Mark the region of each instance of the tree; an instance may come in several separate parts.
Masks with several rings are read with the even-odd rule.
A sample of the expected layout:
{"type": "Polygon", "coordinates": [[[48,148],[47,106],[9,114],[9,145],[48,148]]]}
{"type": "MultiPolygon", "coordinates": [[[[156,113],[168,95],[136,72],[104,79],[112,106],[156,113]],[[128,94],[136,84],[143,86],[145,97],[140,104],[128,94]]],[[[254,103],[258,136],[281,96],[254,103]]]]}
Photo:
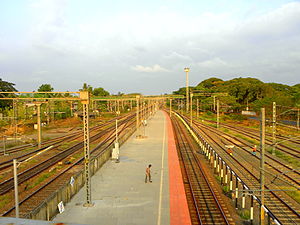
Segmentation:
{"type": "Polygon", "coordinates": [[[84,83],[82,89],[78,89],[81,91],[87,91],[91,93],[92,93],[93,89],[94,88],[86,83],[84,83]]]}
{"type": "MultiPolygon", "coordinates": [[[[15,84],[10,82],[4,81],[0,78],[0,92],[15,92],[17,91],[14,87],[15,84]]],[[[3,108],[8,107],[12,105],[12,101],[2,100],[1,99],[0,104],[1,109],[5,109],[3,108]]],[[[1,94],[2,98],[3,97],[13,96],[13,94],[1,94]]]]}
{"type": "Polygon", "coordinates": [[[94,90],[92,92],[93,95],[96,96],[108,96],[111,94],[109,92],[105,90],[101,87],[97,88],[94,88],[94,90]]]}
{"type": "Polygon", "coordinates": [[[214,78],[210,78],[203,81],[196,86],[198,86],[206,88],[214,88],[212,87],[217,86],[225,82],[221,79],[213,77],[214,78]]]}
{"type": "Polygon", "coordinates": [[[51,92],[55,89],[49,84],[43,84],[38,88],[38,92],[51,92]]]}

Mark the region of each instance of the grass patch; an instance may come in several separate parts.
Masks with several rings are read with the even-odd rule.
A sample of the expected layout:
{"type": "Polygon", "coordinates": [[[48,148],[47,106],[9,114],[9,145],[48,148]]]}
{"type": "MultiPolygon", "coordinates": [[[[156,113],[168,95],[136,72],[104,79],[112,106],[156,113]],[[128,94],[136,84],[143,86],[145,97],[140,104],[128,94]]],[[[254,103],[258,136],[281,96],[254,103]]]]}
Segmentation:
{"type": "Polygon", "coordinates": [[[27,190],[28,190],[36,186],[41,183],[45,180],[51,176],[56,173],[57,168],[56,168],[50,172],[46,172],[41,175],[38,178],[37,177],[35,181],[31,182],[32,183],[28,186],[27,190]]]}
{"type": "Polygon", "coordinates": [[[251,139],[240,134],[232,134],[235,136],[248,142],[254,145],[259,145],[259,142],[253,139],[251,139]]]}
{"type": "Polygon", "coordinates": [[[230,187],[228,186],[223,186],[223,188],[222,188],[224,193],[229,193],[230,191],[230,187]]]}
{"type": "Polygon", "coordinates": [[[238,212],[238,213],[241,218],[245,220],[249,220],[250,218],[250,211],[246,209],[244,209],[238,212]]]}
{"type": "Polygon", "coordinates": [[[275,155],[280,158],[291,164],[291,165],[296,167],[300,167],[300,161],[295,158],[284,153],[278,150],[275,150],[275,155]]]}
{"type": "Polygon", "coordinates": [[[65,149],[68,148],[73,145],[77,143],[79,141],[76,140],[72,140],[74,141],[66,142],[65,143],[61,145],[61,148],[65,149]]]}
{"type": "Polygon", "coordinates": [[[217,175],[214,177],[218,180],[217,181],[221,182],[221,177],[217,175]]]}
{"type": "Polygon", "coordinates": [[[7,204],[12,201],[11,197],[7,195],[1,195],[0,198],[0,208],[4,208],[6,204],[7,204]]]}
{"type": "Polygon", "coordinates": [[[221,129],[224,133],[228,133],[230,131],[226,128],[221,128],[221,129]]]}
{"type": "Polygon", "coordinates": [[[300,191],[287,191],[287,194],[292,198],[299,203],[300,203],[300,191]]]}

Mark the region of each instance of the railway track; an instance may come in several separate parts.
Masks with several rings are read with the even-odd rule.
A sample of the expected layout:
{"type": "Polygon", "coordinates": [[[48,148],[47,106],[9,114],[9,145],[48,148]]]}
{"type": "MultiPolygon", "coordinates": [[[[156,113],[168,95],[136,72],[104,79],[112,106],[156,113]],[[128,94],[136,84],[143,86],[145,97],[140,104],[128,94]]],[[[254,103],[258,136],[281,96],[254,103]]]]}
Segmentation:
{"type": "MultiPolygon", "coordinates": [[[[285,141],[283,142],[289,142],[295,146],[291,147],[286,144],[280,143],[279,142],[276,146],[276,150],[278,150],[282,152],[295,158],[300,159],[300,152],[299,148],[300,144],[300,141],[291,139],[291,137],[288,137],[276,135],[277,142],[285,141]]],[[[240,127],[241,126],[235,126],[223,123],[221,123],[221,126],[225,128],[229,129],[246,137],[259,141],[259,131],[253,129],[240,127]]],[[[272,135],[268,133],[266,133],[266,144],[272,146],[273,142],[272,141],[272,135]]],[[[210,122],[214,124],[216,123],[213,121],[208,121],[210,122]]]]}
{"type": "Polygon", "coordinates": [[[208,179],[206,174],[198,158],[194,152],[196,147],[192,144],[192,140],[182,126],[177,120],[173,119],[172,122],[174,127],[175,133],[175,138],[182,164],[183,168],[184,182],[186,184],[187,196],[191,217],[192,224],[234,224],[223,203],[215,189],[212,182],[208,179]]]}
{"type": "MultiPolygon", "coordinates": [[[[19,203],[21,217],[27,218],[30,214],[42,201],[48,197],[55,191],[60,187],[64,185],[70,181],[70,177],[79,171],[83,169],[82,163],[85,157],[81,157],[71,164],[66,166],[65,168],[45,183],[33,191],[29,193],[24,197],[23,197],[19,203]]],[[[105,139],[101,140],[95,148],[91,150],[91,161],[93,161],[95,157],[101,154],[114,144],[115,140],[115,133],[110,131],[110,135],[106,135],[105,139]]],[[[118,132],[120,138],[126,134],[128,128],[135,125],[135,121],[130,116],[130,119],[127,119],[120,123],[120,129],[118,132]]],[[[14,214],[15,207],[13,206],[3,212],[1,216],[13,216],[14,214]]],[[[107,129],[105,132],[108,133],[107,129]]]]}
{"type": "MultiPolygon", "coordinates": [[[[259,166],[258,162],[254,160],[250,160],[249,155],[243,155],[245,156],[237,155],[231,156],[227,153],[223,143],[220,140],[220,133],[217,132],[215,128],[214,130],[205,129],[202,127],[198,127],[196,123],[193,128],[195,132],[206,140],[218,154],[238,175],[248,187],[252,190],[260,190],[259,177],[259,166]]],[[[265,193],[265,204],[275,217],[279,220],[281,224],[300,224],[299,204],[295,204],[290,202],[290,197],[283,193],[272,191],[279,188],[271,181],[274,179],[274,176],[271,177],[267,175],[265,189],[270,190],[265,193]]],[[[188,120],[186,117],[185,119],[187,122],[188,120]]]]}
{"type": "MultiPolygon", "coordinates": [[[[41,162],[19,173],[18,174],[18,180],[19,184],[21,184],[45,170],[51,167],[57,163],[61,161],[72,154],[83,148],[83,142],[80,142],[71,147],[56,154],[49,158],[48,158],[41,162]]],[[[11,178],[5,180],[0,183],[0,194],[2,195],[13,189],[13,177],[9,177],[11,178]]],[[[108,132],[112,132],[114,129],[114,124],[110,122],[109,125],[108,129],[102,131],[90,137],[90,141],[91,143],[97,140],[108,132]]],[[[133,115],[132,116],[127,118],[123,120],[120,124],[121,125],[126,121],[131,119],[133,115]]]]}
{"type": "MultiPolygon", "coordinates": [[[[286,184],[291,184],[295,186],[296,187],[300,188],[300,170],[297,170],[291,166],[286,164],[284,161],[278,159],[278,158],[267,152],[265,154],[266,160],[265,162],[268,167],[268,169],[272,174],[276,174],[286,180],[286,184]]],[[[257,162],[254,163],[258,164],[260,159],[260,152],[259,148],[257,151],[257,155],[253,156],[251,150],[252,146],[253,145],[241,139],[239,139],[234,136],[225,133],[206,125],[199,123],[201,122],[195,121],[194,123],[200,128],[208,130],[212,132],[216,133],[223,143],[223,147],[225,145],[232,145],[236,146],[235,149],[239,148],[238,149],[243,151],[246,155],[240,157],[245,157],[245,159],[248,155],[251,158],[257,162]]],[[[239,151],[237,151],[233,154],[239,154],[239,151]]]]}

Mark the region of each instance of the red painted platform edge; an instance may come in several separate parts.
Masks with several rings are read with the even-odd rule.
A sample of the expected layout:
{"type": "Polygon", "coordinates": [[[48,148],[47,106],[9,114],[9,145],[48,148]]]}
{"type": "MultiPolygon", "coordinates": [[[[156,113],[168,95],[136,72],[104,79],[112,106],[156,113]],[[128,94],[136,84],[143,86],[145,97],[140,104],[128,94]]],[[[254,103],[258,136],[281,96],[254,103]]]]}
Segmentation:
{"type": "Polygon", "coordinates": [[[169,183],[170,205],[170,225],[191,225],[191,221],[184,187],[180,165],[178,157],[177,150],[174,137],[173,128],[169,115],[165,112],[166,119],[167,125],[166,123],[168,134],[168,155],[169,177],[169,183]]]}

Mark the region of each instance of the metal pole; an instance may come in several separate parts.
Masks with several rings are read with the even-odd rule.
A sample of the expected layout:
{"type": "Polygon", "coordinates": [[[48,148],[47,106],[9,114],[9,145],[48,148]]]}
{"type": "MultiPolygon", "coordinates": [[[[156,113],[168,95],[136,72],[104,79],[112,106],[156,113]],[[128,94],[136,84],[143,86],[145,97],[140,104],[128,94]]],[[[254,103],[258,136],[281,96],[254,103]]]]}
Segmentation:
{"type": "Polygon", "coordinates": [[[196,106],[197,110],[196,108],[197,111],[197,115],[196,113],[197,120],[199,117],[199,99],[196,100],[197,108],[196,106]]]}
{"type": "Polygon", "coordinates": [[[264,209],[264,192],[265,176],[264,172],[265,156],[265,108],[261,108],[261,117],[260,136],[260,156],[261,154],[260,161],[260,180],[261,198],[260,219],[260,224],[263,225],[264,225],[265,216],[264,209]]]}
{"type": "Polygon", "coordinates": [[[138,132],[139,122],[139,96],[136,96],[137,107],[136,116],[136,129],[138,132]]]}
{"type": "Polygon", "coordinates": [[[276,145],[276,102],[273,102],[273,111],[272,126],[272,146],[273,144],[272,149],[272,155],[275,155],[276,145]]]}
{"type": "Polygon", "coordinates": [[[13,118],[15,130],[14,128],[15,131],[14,132],[15,143],[17,140],[17,138],[16,140],[17,136],[17,112],[16,107],[17,109],[16,102],[17,101],[13,100],[13,118]]]}
{"type": "Polygon", "coordinates": [[[83,106],[83,121],[84,125],[83,129],[84,133],[84,155],[85,159],[84,163],[85,173],[86,193],[86,201],[83,206],[88,207],[93,206],[91,199],[91,188],[90,169],[90,158],[89,139],[89,93],[88,91],[84,91],[80,93],[81,102],[83,106]]]}
{"type": "Polygon", "coordinates": [[[215,111],[215,109],[216,107],[215,108],[216,102],[215,100],[216,96],[213,96],[213,111],[215,111]]]}
{"type": "Polygon", "coordinates": [[[4,155],[6,155],[6,136],[3,136],[3,143],[4,155]]]}
{"type": "Polygon", "coordinates": [[[189,108],[189,85],[188,87],[189,83],[188,73],[190,69],[188,68],[184,68],[184,70],[186,73],[186,112],[188,112],[189,108]]]}
{"type": "Polygon", "coordinates": [[[192,106],[193,100],[192,101],[193,95],[193,93],[191,93],[190,98],[190,126],[192,126],[192,119],[193,119],[192,115],[193,111],[192,108],[193,104],[192,106]]]}
{"type": "Polygon", "coordinates": [[[116,143],[118,143],[118,119],[116,119],[116,135],[115,133],[116,137],[116,143]]]}
{"type": "Polygon", "coordinates": [[[70,101],[70,117],[73,117],[73,103],[74,102],[70,101]]]}
{"type": "Polygon", "coordinates": [[[183,114],[183,106],[184,108],[183,104],[183,100],[181,100],[181,114],[183,114]]]}
{"type": "Polygon", "coordinates": [[[169,99],[170,103],[170,107],[169,114],[171,118],[172,106],[172,99],[169,99]]]}
{"type": "Polygon", "coordinates": [[[19,218],[19,204],[18,191],[18,187],[17,172],[17,159],[13,159],[14,175],[14,186],[15,202],[15,214],[16,218],[19,218]]]}
{"type": "MultiPolygon", "coordinates": [[[[47,123],[49,126],[50,122],[50,103],[48,100],[47,109],[47,123]]],[[[71,106],[71,117],[73,113],[72,108],[71,106]]],[[[72,107],[72,102],[71,105],[72,107]]]]}
{"type": "Polygon", "coordinates": [[[253,224],[253,220],[254,206],[253,194],[251,195],[251,199],[250,214],[250,221],[251,225],[253,224]]]}
{"type": "Polygon", "coordinates": [[[217,128],[219,128],[219,100],[217,100],[217,128]]]}
{"type": "Polygon", "coordinates": [[[299,131],[299,122],[300,118],[299,109],[296,111],[298,111],[297,114],[297,128],[299,131]]]}
{"type": "Polygon", "coordinates": [[[238,179],[236,175],[236,179],[235,194],[235,208],[238,209],[238,179]]]}
{"type": "Polygon", "coordinates": [[[42,140],[41,136],[42,138],[41,131],[41,104],[37,104],[37,118],[38,134],[38,148],[41,148],[42,146],[42,142],[41,138],[42,140]]]}

